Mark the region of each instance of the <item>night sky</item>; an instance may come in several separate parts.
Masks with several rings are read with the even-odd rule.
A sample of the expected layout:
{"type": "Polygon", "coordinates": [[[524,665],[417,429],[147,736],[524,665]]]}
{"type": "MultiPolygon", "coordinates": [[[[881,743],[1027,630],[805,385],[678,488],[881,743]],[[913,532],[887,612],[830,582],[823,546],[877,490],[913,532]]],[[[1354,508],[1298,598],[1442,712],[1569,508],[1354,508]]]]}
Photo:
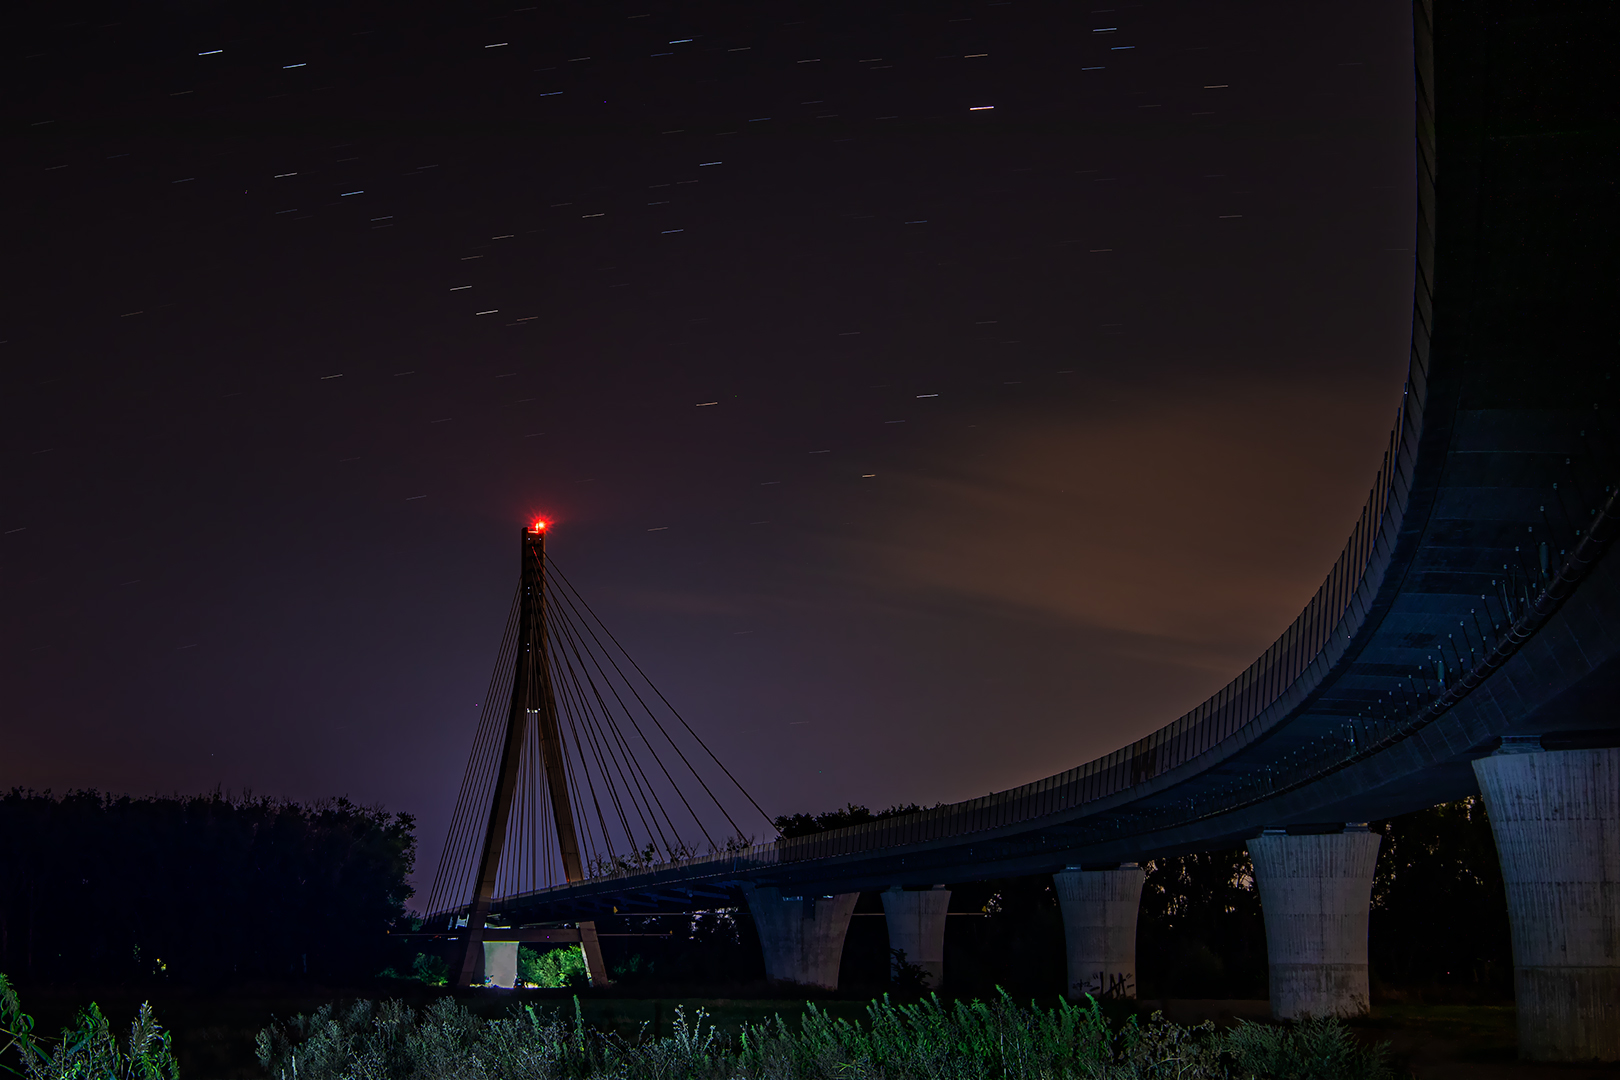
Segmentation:
{"type": "Polygon", "coordinates": [[[518,526],[538,514],[555,522],[549,550],[648,673],[771,813],[968,798],[1065,769],[1166,723],[1229,679],[1279,633],[1321,581],[1365,499],[1400,395],[1409,344],[1414,220],[1411,13],[1408,3],[1014,3],[650,5],[613,0],[570,6],[149,3],[11,8],[4,18],[3,286],[0,335],[0,787],[340,796],[419,815],[424,870],[435,864],[518,570],[518,526]]]}

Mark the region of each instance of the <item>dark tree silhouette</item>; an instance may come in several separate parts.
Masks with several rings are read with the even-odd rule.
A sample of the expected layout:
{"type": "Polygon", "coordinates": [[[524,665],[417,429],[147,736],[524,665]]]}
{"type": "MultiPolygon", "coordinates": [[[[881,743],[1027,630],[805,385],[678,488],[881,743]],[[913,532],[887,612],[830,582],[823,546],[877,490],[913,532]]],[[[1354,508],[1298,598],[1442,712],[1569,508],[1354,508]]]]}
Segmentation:
{"type": "Polygon", "coordinates": [[[863,805],[849,803],[846,807],[816,814],[801,813],[777,816],[772,823],[783,838],[792,838],[872,822],[882,819],[921,811],[926,808],[914,803],[894,806],[875,812],[863,805]]]}
{"type": "Polygon", "coordinates": [[[403,918],[415,846],[413,818],[337,799],[306,806],[270,798],[207,796],[131,799],[82,790],[62,797],[15,790],[0,797],[0,969],[33,983],[89,980],[210,982],[233,977],[351,979],[374,976],[386,960],[386,930],[403,918]]]}
{"type": "Polygon", "coordinates": [[[1375,824],[1383,836],[1372,895],[1369,947],[1372,972],[1382,989],[1446,990],[1448,995],[1507,1000],[1512,994],[1512,958],[1505,893],[1496,849],[1482,799],[1470,797],[1375,824]]]}
{"type": "Polygon", "coordinates": [[[1143,865],[1147,872],[1138,924],[1138,991],[1144,996],[1204,997],[1261,997],[1268,993],[1264,925],[1247,850],[1240,848],[1156,859],[1143,865]]]}

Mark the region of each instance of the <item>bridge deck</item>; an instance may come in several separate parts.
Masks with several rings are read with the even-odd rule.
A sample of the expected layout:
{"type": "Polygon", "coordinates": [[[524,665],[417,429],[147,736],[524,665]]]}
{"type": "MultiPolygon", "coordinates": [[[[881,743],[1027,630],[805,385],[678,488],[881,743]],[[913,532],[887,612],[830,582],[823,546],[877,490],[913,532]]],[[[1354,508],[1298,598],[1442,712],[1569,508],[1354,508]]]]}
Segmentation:
{"type": "Polygon", "coordinates": [[[513,919],[561,919],[592,912],[694,909],[734,902],[741,882],[827,893],[1057,870],[1235,844],[1267,827],[1317,828],[1387,816],[1475,791],[1470,763],[1508,734],[1544,734],[1552,745],[1620,745],[1620,725],[1606,706],[1620,682],[1620,565],[1601,559],[1613,522],[1620,428],[1612,371],[1616,354],[1615,133],[1606,111],[1616,96],[1600,4],[1459,6],[1445,0],[1415,6],[1419,218],[1412,347],[1406,391],[1375,486],[1344,551],[1305,610],[1250,667],[1198,708],[1115,753],[1009,791],[879,822],[534,892],[502,904],[513,919]]]}

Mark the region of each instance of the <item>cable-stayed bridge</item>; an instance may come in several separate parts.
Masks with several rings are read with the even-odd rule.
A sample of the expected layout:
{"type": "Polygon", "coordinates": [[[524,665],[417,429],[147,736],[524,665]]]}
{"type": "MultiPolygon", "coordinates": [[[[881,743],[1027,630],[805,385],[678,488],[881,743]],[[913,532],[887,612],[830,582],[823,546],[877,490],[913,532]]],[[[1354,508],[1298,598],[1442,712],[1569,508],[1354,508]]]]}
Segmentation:
{"type": "Polygon", "coordinates": [[[1620,513],[1620,400],[1615,380],[1620,273],[1611,17],[1598,4],[1420,2],[1414,6],[1418,225],[1411,357],[1399,409],[1363,511],[1317,593],[1270,647],[1209,700],[1116,752],[1005,792],[832,832],[755,844],[736,840],[760,829],[761,811],[543,558],[543,528],[524,531],[524,576],[488,704],[510,693],[510,710],[487,709],[430,905],[430,926],[465,935],[464,981],[476,981],[489,918],[503,917],[502,939],[581,940],[600,979],[593,916],[748,905],[773,979],[831,985],[855,893],[882,890],[892,938],[937,975],[949,882],[1052,872],[1065,913],[1072,991],[1131,992],[1142,859],[1248,844],[1267,920],[1274,1008],[1280,1017],[1366,1008],[1366,910],[1378,839],[1362,823],[1482,791],[1498,836],[1513,919],[1522,1049],[1532,1057],[1620,1057],[1620,562],[1605,557],[1620,513]]]}

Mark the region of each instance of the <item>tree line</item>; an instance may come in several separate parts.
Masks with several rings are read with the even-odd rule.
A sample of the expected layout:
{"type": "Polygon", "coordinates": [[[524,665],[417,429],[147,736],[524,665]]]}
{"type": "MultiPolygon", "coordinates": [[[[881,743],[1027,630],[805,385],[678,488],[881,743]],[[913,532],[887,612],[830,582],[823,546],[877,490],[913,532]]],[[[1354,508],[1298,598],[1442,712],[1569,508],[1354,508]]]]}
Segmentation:
{"type": "MultiPolygon", "coordinates": [[[[1372,892],[1368,950],[1375,992],[1493,1000],[1512,997],[1512,960],[1505,895],[1490,827],[1481,799],[1466,798],[1373,824],[1383,837],[1372,892]]],[[[1267,996],[1267,959],[1264,920],[1247,851],[1242,847],[1149,860],[1138,921],[1138,993],[1142,997],[1259,998],[1267,996]]],[[[1066,982],[1062,920],[1049,874],[952,885],[951,926],[946,941],[946,977],[953,992],[983,994],[1000,985],[1021,994],[1057,994],[1066,982]]],[[[610,939],[608,961],[621,981],[660,983],[752,982],[763,979],[762,960],[746,908],[734,912],[598,920],[602,927],[669,932],[667,940],[610,939]]],[[[879,990],[890,974],[887,934],[877,893],[862,895],[847,937],[840,978],[846,989],[879,990]]],[[[921,809],[907,805],[877,811],[852,803],[829,812],[784,815],[773,822],[785,838],[855,825],[921,809]]]]}
{"type": "Polygon", "coordinates": [[[388,929],[404,919],[415,852],[413,817],[336,798],[306,805],[282,799],[221,794],[140,798],[79,791],[62,796],[15,789],[0,796],[0,970],[24,982],[171,981],[191,984],[255,979],[344,981],[373,977],[389,958],[388,929]]]}
{"type": "MultiPolygon", "coordinates": [[[[61,796],[16,790],[0,795],[0,971],[31,983],[166,981],[193,984],[264,980],[363,983],[390,967],[409,974],[414,951],[391,942],[386,931],[405,924],[416,841],[412,817],[338,799],[304,805],[282,799],[221,795],[135,799],[84,791],[61,796]]],[[[1383,837],[1374,886],[1369,945],[1375,992],[1434,992],[1490,1000],[1511,998],[1512,970],[1505,899],[1490,828],[1481,801],[1473,797],[1375,824],[1383,837]]],[[[1267,991],[1264,921],[1246,853],[1240,848],[1148,862],[1138,932],[1138,992],[1143,997],[1264,997],[1267,991]]],[[[951,927],[945,948],[950,990],[986,994],[998,984],[1023,995],[1060,993],[1064,983],[1062,923],[1049,875],[953,884],[951,927]]],[[[674,916],[610,916],[597,920],[604,931],[665,936],[604,939],[611,974],[621,983],[693,987],[763,983],[763,962],[751,919],[745,908],[674,916]]],[[[886,927],[877,893],[861,897],[846,943],[842,978],[847,990],[880,990],[891,976],[886,927]]],[[[827,813],[787,815],[775,822],[783,835],[803,835],[912,811],[911,805],[877,812],[853,804],[827,813]]]]}

